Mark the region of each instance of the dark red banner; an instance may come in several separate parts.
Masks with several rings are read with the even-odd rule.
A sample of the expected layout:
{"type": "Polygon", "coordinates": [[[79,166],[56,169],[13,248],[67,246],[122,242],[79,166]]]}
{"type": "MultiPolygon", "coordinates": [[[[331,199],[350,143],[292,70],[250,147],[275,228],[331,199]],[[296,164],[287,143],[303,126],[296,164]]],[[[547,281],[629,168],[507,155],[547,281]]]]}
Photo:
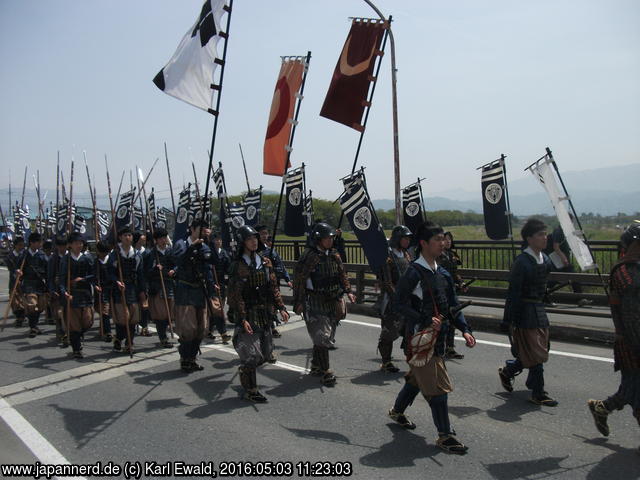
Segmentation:
{"type": "Polygon", "coordinates": [[[351,29],[344,45],[339,59],[336,65],[332,78],[320,115],[360,131],[364,129],[361,123],[367,100],[367,96],[370,84],[373,80],[372,74],[377,56],[382,54],[380,46],[386,26],[384,22],[378,21],[355,19],[352,23],[351,29]]]}

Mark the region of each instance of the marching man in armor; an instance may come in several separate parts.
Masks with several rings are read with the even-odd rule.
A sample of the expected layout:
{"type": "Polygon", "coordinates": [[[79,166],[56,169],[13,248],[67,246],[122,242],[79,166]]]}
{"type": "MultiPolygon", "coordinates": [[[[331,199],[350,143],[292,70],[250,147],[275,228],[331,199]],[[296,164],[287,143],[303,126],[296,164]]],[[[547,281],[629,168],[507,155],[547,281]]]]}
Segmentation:
{"type": "Polygon", "coordinates": [[[458,304],[453,281],[449,273],[436,263],[436,259],[441,255],[444,247],[444,232],[442,228],[430,222],[425,222],[418,229],[416,235],[420,254],[416,260],[410,264],[403,276],[399,280],[395,290],[394,309],[404,316],[405,325],[403,346],[410,368],[405,377],[406,382],[396,398],[394,406],[388,413],[391,418],[407,429],[415,429],[415,424],[408,419],[404,413],[407,407],[411,405],[418,393],[422,393],[430,406],[434,423],[438,431],[437,446],[448,453],[465,454],[468,448],[458,440],[449,420],[448,405],[448,394],[454,390],[443,359],[445,352],[445,341],[449,328],[458,328],[463,334],[467,346],[471,348],[475,345],[475,340],[461,312],[456,310],[458,304]]]}
{"type": "Polygon", "coordinates": [[[612,269],[610,276],[610,304],[613,322],[615,327],[614,360],[614,370],[621,372],[621,381],[618,391],[605,400],[588,400],[588,406],[594,418],[597,429],[605,436],[609,436],[609,427],[607,421],[608,415],[616,410],[622,410],[625,405],[630,405],[634,416],[640,426],[640,221],[636,220],[633,224],[626,228],[620,239],[624,254],[612,269]]]}
{"type": "Polygon", "coordinates": [[[351,288],[346,271],[338,253],[333,247],[333,242],[336,232],[331,226],[325,223],[317,223],[310,232],[311,247],[307,248],[298,261],[294,274],[294,298],[293,303],[295,313],[303,315],[310,336],[313,343],[313,354],[311,364],[311,375],[320,375],[323,385],[332,386],[336,383],[336,376],[330,368],[329,359],[330,338],[332,327],[346,315],[346,306],[342,296],[346,294],[351,302],[355,302],[355,297],[351,292],[351,288]]]}
{"type": "Polygon", "coordinates": [[[69,342],[72,348],[73,357],[77,359],[83,358],[81,341],[83,334],[93,325],[93,316],[95,272],[94,258],[87,252],[83,252],[84,239],[82,234],[74,231],[69,238],[69,250],[60,262],[60,289],[66,305],[70,305],[70,310],[65,312],[68,326],[69,342]]]}
{"type": "Polygon", "coordinates": [[[133,348],[133,341],[135,334],[135,326],[139,323],[140,313],[140,304],[145,298],[144,278],[142,264],[142,257],[135,249],[133,245],[133,236],[130,227],[123,227],[118,233],[119,243],[109,255],[108,266],[110,284],[116,288],[112,288],[112,309],[116,332],[113,349],[117,351],[122,351],[122,341],[127,339],[126,351],[132,352],[133,348]],[[128,344],[127,329],[127,320],[128,323],[131,341],[131,345],[128,344]],[[122,282],[120,276],[122,274],[122,282]]]}
{"type": "Polygon", "coordinates": [[[239,371],[241,385],[245,390],[244,398],[255,403],[264,403],[268,400],[257,390],[256,369],[271,358],[273,351],[273,342],[271,328],[274,311],[278,311],[283,322],[287,323],[289,316],[282,301],[275,271],[269,258],[258,253],[258,233],[253,227],[244,225],[237,232],[238,252],[229,269],[229,306],[230,316],[236,324],[233,340],[234,346],[239,356],[241,364],[239,371]]]}
{"type": "Polygon", "coordinates": [[[379,278],[381,282],[382,298],[380,311],[381,315],[381,331],[378,343],[378,350],[382,358],[381,371],[393,373],[399,372],[399,368],[392,363],[392,353],[393,343],[399,336],[399,316],[393,312],[393,302],[397,283],[407,269],[411,261],[411,257],[408,251],[412,237],[412,233],[409,228],[403,225],[398,225],[392,231],[390,241],[391,250],[385,264],[382,268],[379,278]]]}
{"type": "Polygon", "coordinates": [[[32,338],[43,332],[38,328],[40,313],[44,311],[46,306],[47,280],[47,260],[45,254],[41,251],[42,238],[40,233],[32,232],[28,239],[28,247],[24,252],[20,258],[19,265],[23,263],[23,270],[16,270],[17,279],[22,277],[22,281],[20,286],[26,313],[29,324],[29,337],[32,338]]]}
{"type": "Polygon", "coordinates": [[[504,390],[512,393],[514,377],[522,372],[525,368],[529,369],[526,385],[532,392],[531,402],[540,405],[555,407],[559,403],[550,397],[544,389],[543,364],[548,361],[549,341],[549,322],[544,306],[544,300],[548,275],[551,270],[551,262],[543,250],[546,246],[547,228],[543,222],[532,217],[522,226],[521,234],[528,247],[515,260],[510,273],[509,284],[501,329],[509,333],[515,360],[507,360],[505,367],[499,369],[499,377],[504,390]]]}
{"type": "MultiPolygon", "coordinates": [[[[13,292],[18,278],[17,272],[20,268],[22,256],[24,255],[25,243],[23,237],[15,237],[13,243],[13,248],[6,257],[6,262],[9,273],[9,293],[13,292]]],[[[23,299],[20,293],[20,287],[19,285],[12,299],[10,307],[16,318],[15,327],[19,328],[22,327],[25,317],[25,311],[23,299]]]]}
{"type": "Polygon", "coordinates": [[[186,239],[182,239],[176,242],[172,251],[172,256],[175,263],[175,330],[179,337],[180,367],[186,373],[203,370],[203,366],[196,362],[196,358],[200,349],[200,345],[207,331],[209,308],[216,316],[222,313],[219,298],[215,293],[212,271],[212,258],[211,251],[204,241],[201,235],[201,230],[204,226],[204,221],[195,218],[189,228],[190,234],[186,239]]]}

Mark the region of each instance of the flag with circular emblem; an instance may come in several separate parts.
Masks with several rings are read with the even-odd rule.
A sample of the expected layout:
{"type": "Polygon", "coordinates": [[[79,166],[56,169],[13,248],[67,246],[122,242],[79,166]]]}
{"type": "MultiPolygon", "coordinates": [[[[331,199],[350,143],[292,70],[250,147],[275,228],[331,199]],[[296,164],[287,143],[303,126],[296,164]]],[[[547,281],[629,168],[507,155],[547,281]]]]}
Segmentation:
{"type": "MultiPolygon", "coordinates": [[[[290,139],[294,118],[294,110],[302,82],[306,62],[304,57],[284,57],[274,91],[263,152],[263,174],[281,176],[285,173],[285,164],[288,159],[288,154],[291,149],[290,139]]],[[[291,164],[287,164],[288,169],[291,164]]]]}
{"type": "Polygon", "coordinates": [[[510,236],[509,219],[507,210],[506,193],[506,185],[502,160],[498,160],[482,167],[482,172],[481,183],[485,229],[488,237],[493,240],[501,240],[506,239],[510,236]]]}

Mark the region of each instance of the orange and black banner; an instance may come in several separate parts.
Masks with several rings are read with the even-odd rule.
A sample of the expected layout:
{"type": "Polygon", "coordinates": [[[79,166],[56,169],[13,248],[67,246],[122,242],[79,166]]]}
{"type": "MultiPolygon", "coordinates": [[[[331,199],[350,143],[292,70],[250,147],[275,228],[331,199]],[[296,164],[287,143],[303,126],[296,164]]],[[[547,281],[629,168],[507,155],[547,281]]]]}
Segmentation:
{"type": "Polygon", "coordinates": [[[296,103],[296,96],[302,84],[306,61],[304,57],[284,57],[274,92],[264,147],[263,173],[267,175],[283,176],[290,148],[289,142],[293,123],[294,110],[296,103]]]}
{"type": "Polygon", "coordinates": [[[362,119],[364,110],[367,105],[367,96],[370,84],[374,79],[372,75],[375,63],[377,57],[382,55],[380,47],[386,27],[386,22],[368,19],[354,19],[352,26],[337,63],[331,81],[320,115],[360,131],[364,130],[362,119]]]}

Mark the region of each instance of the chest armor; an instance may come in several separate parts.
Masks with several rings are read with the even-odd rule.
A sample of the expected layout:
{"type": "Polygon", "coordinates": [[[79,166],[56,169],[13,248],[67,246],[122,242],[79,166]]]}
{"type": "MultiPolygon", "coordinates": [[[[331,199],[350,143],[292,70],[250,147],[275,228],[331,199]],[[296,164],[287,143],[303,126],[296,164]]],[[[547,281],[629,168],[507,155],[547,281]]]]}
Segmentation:
{"type": "Polygon", "coordinates": [[[314,270],[310,275],[314,290],[315,293],[333,297],[338,295],[342,290],[340,279],[341,270],[333,254],[328,255],[323,254],[318,255],[319,261],[314,270]]]}
{"type": "Polygon", "coordinates": [[[409,260],[405,254],[401,257],[396,256],[395,253],[391,252],[393,265],[392,270],[392,281],[393,285],[397,285],[398,281],[404,274],[407,270],[410,264],[409,260]]]}
{"type": "Polygon", "coordinates": [[[448,313],[449,306],[446,293],[447,285],[447,280],[442,274],[438,273],[433,274],[431,271],[419,270],[421,274],[421,284],[422,292],[421,311],[424,318],[429,318],[438,314],[446,316],[448,313]]]}
{"type": "Polygon", "coordinates": [[[46,276],[46,268],[47,262],[45,257],[43,253],[37,252],[34,256],[27,252],[24,272],[25,278],[34,279],[38,281],[46,276]]]}
{"type": "Polygon", "coordinates": [[[268,271],[263,264],[261,267],[257,269],[247,266],[248,274],[243,285],[242,292],[242,296],[247,309],[268,305],[271,301],[270,284],[268,277],[268,271]]]}
{"type": "Polygon", "coordinates": [[[125,283],[135,283],[137,278],[136,272],[138,264],[138,257],[139,256],[135,255],[126,259],[123,255],[120,257],[122,268],[122,272],[123,278],[125,283]]]}
{"type": "MultiPolygon", "coordinates": [[[[79,277],[86,277],[90,275],[91,266],[89,260],[83,255],[77,260],[73,259],[69,257],[71,261],[70,267],[71,273],[70,278],[73,279],[79,277]]],[[[72,291],[79,290],[90,290],[90,286],[89,282],[83,281],[84,282],[79,282],[72,286],[72,291]]]]}
{"type": "Polygon", "coordinates": [[[531,264],[527,280],[523,286],[523,297],[526,299],[541,301],[545,294],[546,290],[548,275],[548,267],[546,263],[541,264],[537,264],[533,258],[530,255],[526,254],[531,264]]]}

